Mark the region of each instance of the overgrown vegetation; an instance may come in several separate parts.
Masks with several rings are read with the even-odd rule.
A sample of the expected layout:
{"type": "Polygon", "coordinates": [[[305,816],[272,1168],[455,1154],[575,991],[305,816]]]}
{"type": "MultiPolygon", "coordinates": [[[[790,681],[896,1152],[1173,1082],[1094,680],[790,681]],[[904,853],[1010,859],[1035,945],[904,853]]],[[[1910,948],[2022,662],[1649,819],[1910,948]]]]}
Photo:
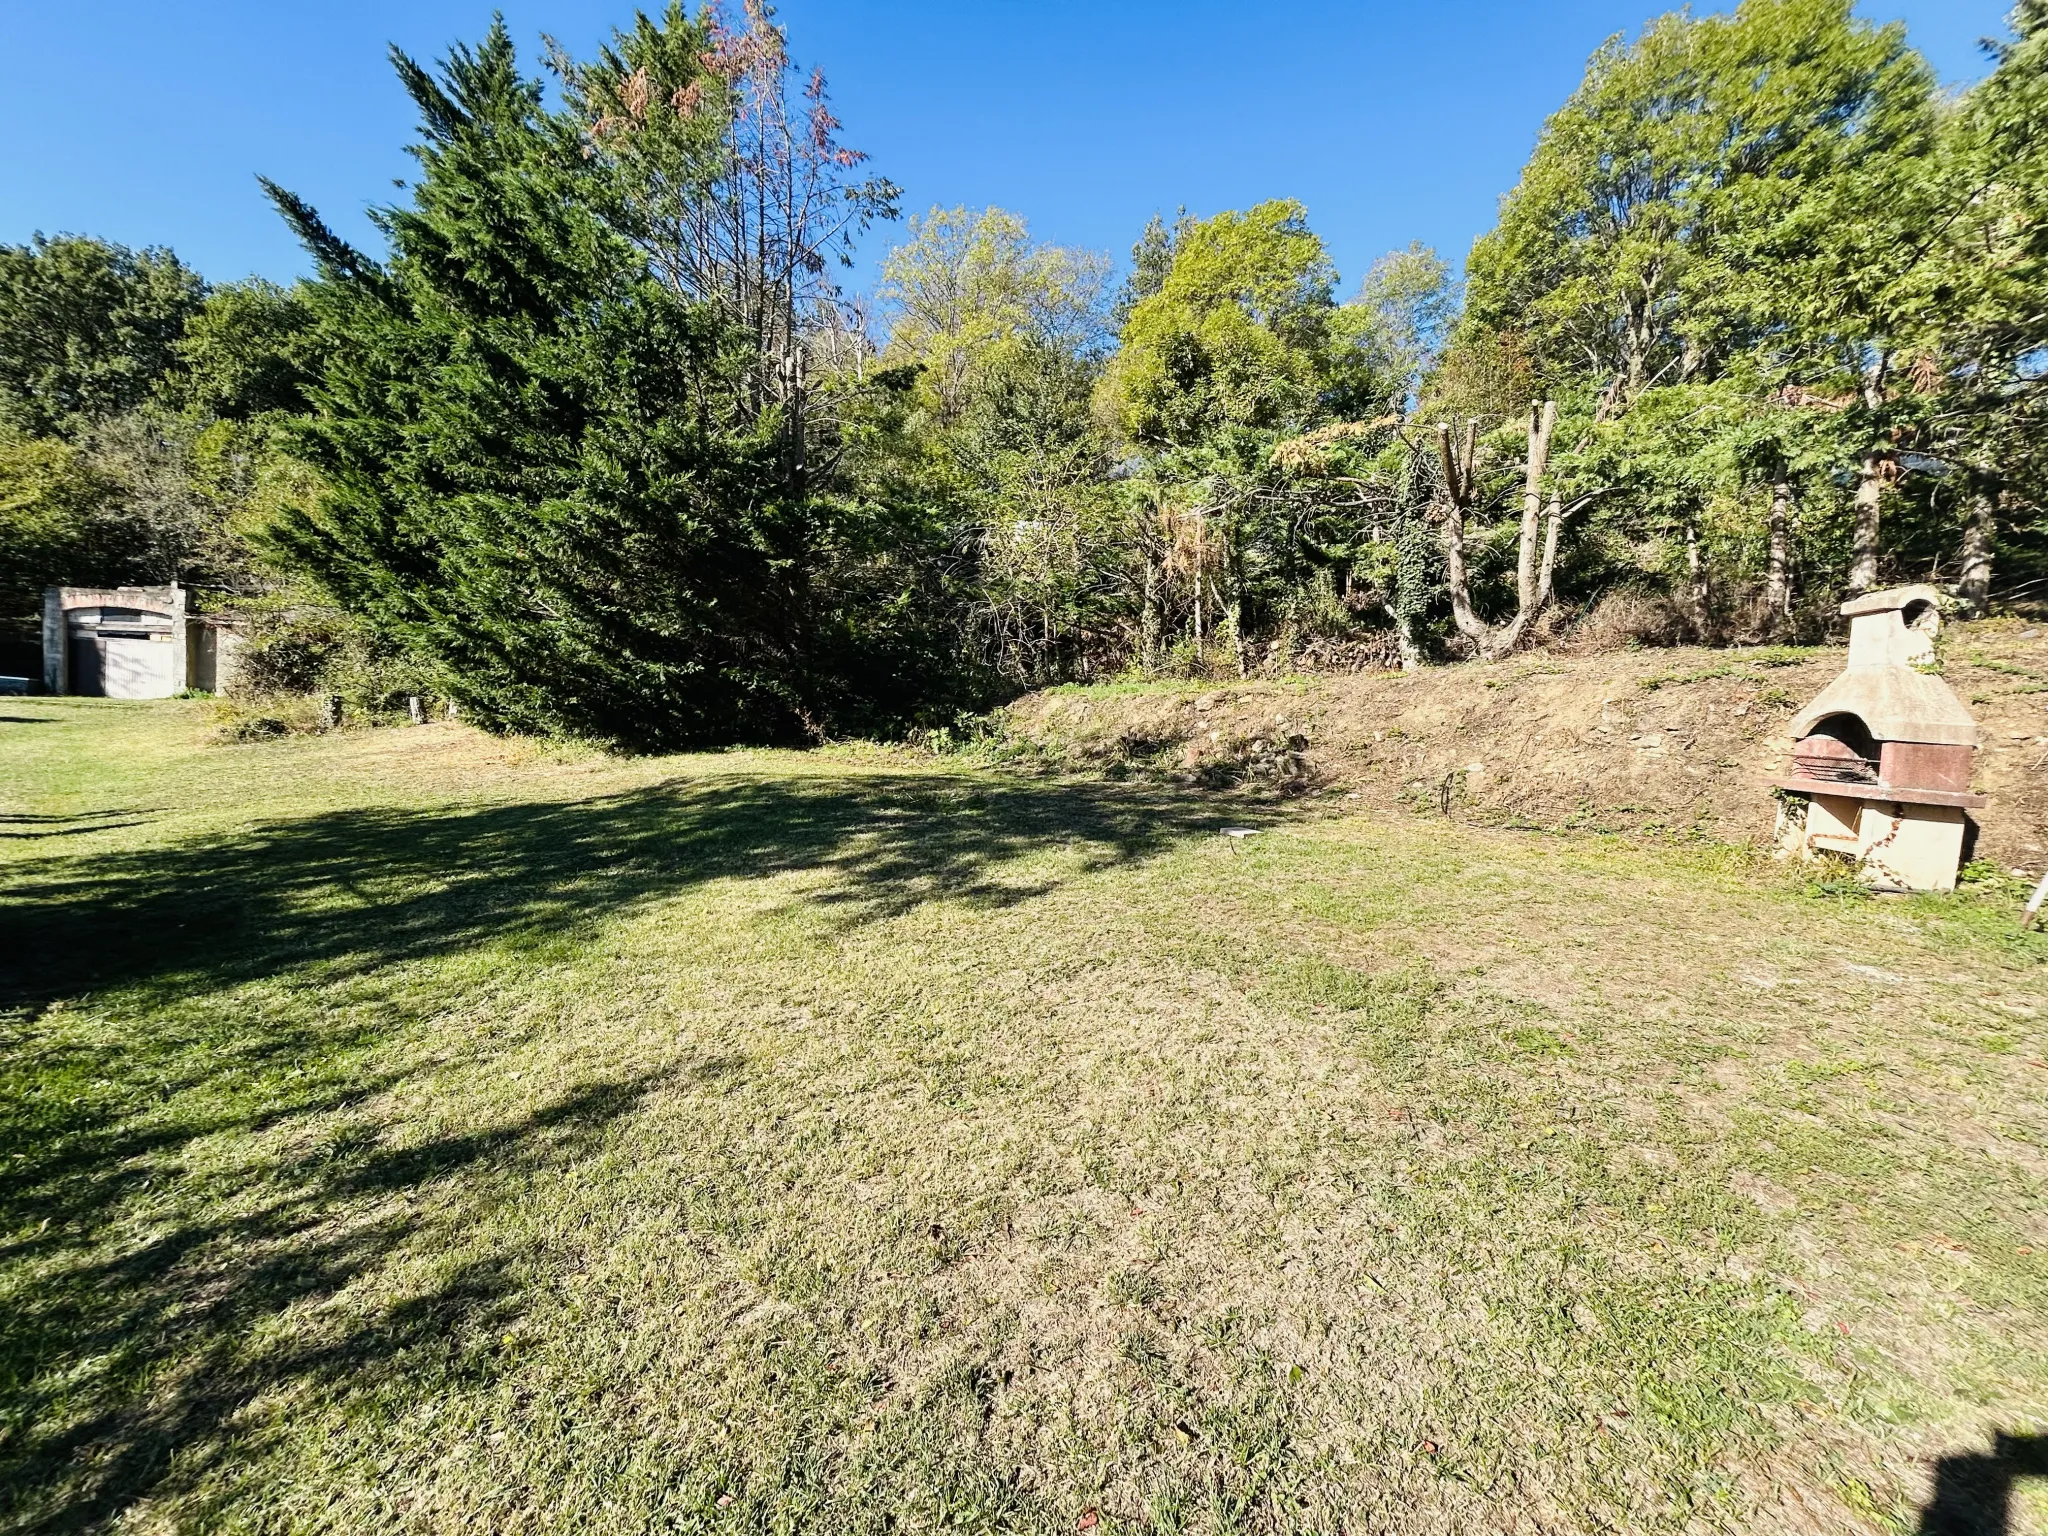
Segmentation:
{"type": "Polygon", "coordinates": [[[820,75],[800,73],[767,10],[642,17],[588,61],[549,52],[553,94],[522,68],[503,26],[435,69],[395,58],[421,119],[418,179],[379,219],[382,253],[348,249],[289,190],[271,189],[318,268],[290,292],[256,282],[211,289],[173,257],[65,237],[6,252],[0,274],[0,533],[19,552],[0,600],[22,636],[43,582],[181,578],[267,615],[268,633],[332,634],[495,726],[646,748],[685,741],[798,739],[933,726],[1005,689],[1130,673],[1187,677],[1497,656],[1568,634],[1579,644],[1817,640],[1843,594],[1895,579],[1937,580],[1968,610],[2035,597],[2041,561],[2048,12],[2024,0],[1979,83],[1948,99],[1900,28],[1862,22],[1846,0],[1748,0],[1726,15],[1669,14],[1598,50],[1462,270],[1418,246],[1383,257],[1349,297],[1299,202],[1152,221],[1119,287],[1107,256],[1038,244],[1014,212],[936,208],[912,219],[870,296],[844,292],[836,263],[901,200],[843,141],[820,75]]]}

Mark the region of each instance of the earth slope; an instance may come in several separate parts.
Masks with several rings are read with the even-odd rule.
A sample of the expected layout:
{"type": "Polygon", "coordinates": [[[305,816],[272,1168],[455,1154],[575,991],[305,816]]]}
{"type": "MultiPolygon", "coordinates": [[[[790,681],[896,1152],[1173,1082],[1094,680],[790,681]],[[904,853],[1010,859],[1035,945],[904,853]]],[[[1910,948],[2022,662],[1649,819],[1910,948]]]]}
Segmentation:
{"type": "MultiPolygon", "coordinates": [[[[1784,730],[1795,710],[1841,670],[1844,648],[1680,649],[1575,656],[1535,653],[1492,665],[1466,664],[1419,671],[1207,684],[1139,684],[1055,689],[1027,696],[1007,711],[1005,732],[1015,745],[1064,765],[1347,795],[1374,804],[1491,823],[1698,835],[1731,842],[1763,843],[1776,813],[1768,782],[1786,769],[1792,743],[1784,730]]],[[[2048,860],[2048,626],[1998,619],[1949,627],[1941,641],[1942,674],[1970,708],[1983,734],[1973,786],[1989,796],[1973,856],[2037,875],[2048,860]]]]}

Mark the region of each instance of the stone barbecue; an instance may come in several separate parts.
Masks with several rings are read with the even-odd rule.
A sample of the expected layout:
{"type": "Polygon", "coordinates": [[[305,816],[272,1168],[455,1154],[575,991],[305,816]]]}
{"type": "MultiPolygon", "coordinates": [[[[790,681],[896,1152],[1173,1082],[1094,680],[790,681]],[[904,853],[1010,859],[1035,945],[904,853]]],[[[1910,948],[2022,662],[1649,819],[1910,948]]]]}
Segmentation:
{"type": "Polygon", "coordinates": [[[1987,802],[1969,789],[1979,734],[1973,718],[1949,687],[1929,670],[1940,621],[1936,589],[1918,584],[1872,593],[1846,603],[1840,611],[1851,623],[1846,671],[1796,715],[1788,728],[1795,741],[1791,776],[1774,782],[1791,796],[1781,806],[1777,836],[1781,849],[1808,858],[1835,853],[1853,859],[1865,880],[1882,889],[1918,891],[1953,889],[1970,825],[1967,811],[1987,802]]]}

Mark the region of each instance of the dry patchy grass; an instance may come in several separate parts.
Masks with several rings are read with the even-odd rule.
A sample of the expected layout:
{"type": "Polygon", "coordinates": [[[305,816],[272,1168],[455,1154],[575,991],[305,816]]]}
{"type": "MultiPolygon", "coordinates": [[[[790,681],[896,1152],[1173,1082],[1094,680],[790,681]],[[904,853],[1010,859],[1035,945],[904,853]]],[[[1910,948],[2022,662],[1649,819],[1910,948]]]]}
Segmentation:
{"type": "MultiPolygon", "coordinates": [[[[0,724],[0,1180],[0,1527],[23,1530],[1075,1530],[1313,1531],[1912,1530],[1935,1461],[2045,1427],[2044,954],[1986,894],[1902,903],[1828,898],[1733,854],[1446,824],[1310,800],[1279,809],[1143,785],[1019,777],[869,748],[618,761],[433,727],[209,748],[195,707],[28,700],[0,724]]],[[[2044,1508],[2022,1485],[2017,1528],[2044,1508]]]]}

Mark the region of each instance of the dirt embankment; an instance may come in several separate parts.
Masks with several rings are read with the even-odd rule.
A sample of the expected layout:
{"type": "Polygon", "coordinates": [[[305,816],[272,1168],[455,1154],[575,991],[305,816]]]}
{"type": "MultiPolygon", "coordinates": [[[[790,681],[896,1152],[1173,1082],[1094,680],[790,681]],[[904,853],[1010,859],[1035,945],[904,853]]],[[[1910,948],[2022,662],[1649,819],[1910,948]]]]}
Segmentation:
{"type": "MultiPolygon", "coordinates": [[[[1510,824],[1695,833],[1738,843],[1767,840],[1775,813],[1766,781],[1785,770],[1791,746],[1784,729],[1793,712],[1840,671],[1843,649],[1681,649],[1573,657],[1536,653],[1494,664],[1303,680],[1052,690],[1019,700],[1008,712],[1007,734],[1016,745],[1059,762],[1207,782],[1337,790],[1374,804],[1510,824]]],[[[1971,709],[1983,734],[1973,785],[1992,802],[1981,813],[1976,857],[2038,874],[2048,860],[2048,626],[1999,619],[1948,627],[1940,641],[1943,675],[1971,709]]]]}

